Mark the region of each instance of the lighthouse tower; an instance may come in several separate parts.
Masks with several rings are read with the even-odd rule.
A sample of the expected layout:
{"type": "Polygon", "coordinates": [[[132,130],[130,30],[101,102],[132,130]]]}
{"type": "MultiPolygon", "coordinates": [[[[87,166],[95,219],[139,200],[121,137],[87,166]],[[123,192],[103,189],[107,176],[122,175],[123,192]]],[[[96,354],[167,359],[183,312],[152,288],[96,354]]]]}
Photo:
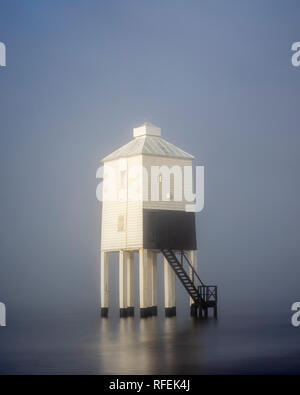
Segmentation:
{"type": "Polygon", "coordinates": [[[193,156],[163,139],[160,128],[150,123],[146,123],[134,129],[132,140],[103,159],[103,191],[101,245],[101,316],[107,316],[109,309],[109,283],[108,279],[109,253],[118,251],[119,255],[119,291],[120,317],[134,315],[134,252],[139,256],[139,305],[141,318],[157,314],[157,255],[162,252],[164,259],[164,295],[165,315],[171,316],[176,314],[176,295],[175,288],[177,277],[189,294],[192,314],[197,314],[197,309],[207,314],[207,307],[214,307],[216,312],[216,292],[202,283],[197,273],[195,213],[187,209],[191,204],[189,197],[193,191],[191,171],[193,156]]]}

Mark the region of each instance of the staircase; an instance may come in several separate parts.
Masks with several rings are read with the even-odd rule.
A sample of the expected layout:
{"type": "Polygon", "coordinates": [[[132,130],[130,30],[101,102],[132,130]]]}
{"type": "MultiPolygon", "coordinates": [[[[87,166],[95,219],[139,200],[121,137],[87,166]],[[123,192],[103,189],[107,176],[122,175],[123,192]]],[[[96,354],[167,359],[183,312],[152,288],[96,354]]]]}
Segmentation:
{"type": "Polygon", "coordinates": [[[203,283],[186,255],[183,250],[180,252],[181,256],[181,261],[179,261],[174,251],[166,249],[162,249],[161,251],[168,262],[184,287],[194,302],[194,303],[191,307],[191,311],[192,315],[196,315],[199,307],[200,315],[202,315],[202,309],[207,317],[207,311],[208,307],[212,307],[214,310],[214,315],[217,315],[217,286],[208,286],[203,283]],[[190,274],[189,275],[184,266],[184,262],[187,263],[190,274]],[[192,313],[195,309],[195,314],[192,313]]]}

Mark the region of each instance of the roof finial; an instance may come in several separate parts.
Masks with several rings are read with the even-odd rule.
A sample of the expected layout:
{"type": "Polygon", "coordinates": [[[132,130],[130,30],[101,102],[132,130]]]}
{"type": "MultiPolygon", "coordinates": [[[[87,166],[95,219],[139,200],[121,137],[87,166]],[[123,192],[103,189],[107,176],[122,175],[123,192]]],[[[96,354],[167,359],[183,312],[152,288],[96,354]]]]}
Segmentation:
{"type": "Polygon", "coordinates": [[[144,124],[138,127],[133,129],[133,136],[136,137],[145,136],[143,135],[161,136],[161,128],[154,125],[149,122],[145,121],[144,124]]]}

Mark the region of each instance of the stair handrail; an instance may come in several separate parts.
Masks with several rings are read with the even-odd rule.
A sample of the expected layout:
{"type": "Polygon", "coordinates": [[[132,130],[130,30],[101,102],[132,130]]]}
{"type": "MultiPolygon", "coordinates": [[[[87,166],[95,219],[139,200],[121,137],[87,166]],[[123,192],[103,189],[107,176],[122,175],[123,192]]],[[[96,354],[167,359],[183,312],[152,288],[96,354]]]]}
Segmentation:
{"type": "Polygon", "coordinates": [[[180,250],[181,258],[180,263],[177,257],[175,251],[168,249],[161,249],[161,251],[175,272],[190,295],[197,304],[199,301],[190,291],[190,290],[179,276],[176,270],[169,259],[168,260],[168,255],[172,255],[175,260],[182,268],[182,270],[189,279],[193,285],[198,295],[201,302],[199,303],[217,303],[218,296],[217,295],[217,286],[213,285],[205,285],[201,280],[197,272],[191,263],[186,255],[184,250],[180,250]],[[191,274],[189,275],[186,270],[183,266],[183,256],[191,270],[191,274]],[[201,285],[195,285],[195,275],[198,280],[201,285]]]}
{"type": "Polygon", "coordinates": [[[194,284],[194,276],[195,274],[197,278],[201,285],[202,286],[207,286],[203,283],[198,274],[191,263],[190,262],[188,258],[186,256],[184,251],[181,251],[181,255],[184,257],[192,271],[192,279],[194,284]]]}
{"type": "Polygon", "coordinates": [[[208,285],[206,286],[200,286],[198,287],[198,291],[202,298],[205,302],[214,301],[212,302],[217,302],[218,298],[217,291],[217,286],[213,285],[208,285]]]}
{"type": "MultiPolygon", "coordinates": [[[[181,264],[179,261],[177,257],[175,252],[173,250],[165,249],[161,249],[161,251],[166,258],[173,269],[176,273],[176,271],[172,265],[168,258],[168,255],[172,255],[178,263],[182,268],[183,271],[191,283],[192,283],[195,290],[198,296],[198,297],[202,298],[201,297],[199,293],[199,288],[190,277],[183,266],[182,257],[181,258],[181,264]]],[[[197,301],[198,300],[194,299],[195,294],[193,297],[192,295],[184,282],[181,279],[182,284],[183,284],[187,291],[194,300],[196,303],[197,301]]],[[[189,265],[191,264],[188,261],[189,265]]],[[[199,281],[203,284],[201,281],[201,280],[199,281]]]]}

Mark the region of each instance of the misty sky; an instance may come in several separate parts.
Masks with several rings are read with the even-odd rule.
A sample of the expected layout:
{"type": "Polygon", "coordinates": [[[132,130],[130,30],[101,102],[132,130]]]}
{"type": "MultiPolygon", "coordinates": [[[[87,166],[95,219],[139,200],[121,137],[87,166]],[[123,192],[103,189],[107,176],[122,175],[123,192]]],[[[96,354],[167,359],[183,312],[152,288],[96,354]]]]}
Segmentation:
{"type": "Polygon", "coordinates": [[[291,44],[300,40],[300,1],[221,1],[133,0],[120,1],[64,0],[34,1],[0,0],[0,40],[7,46],[7,67],[0,69],[0,215],[0,301],[6,303],[12,314],[20,310],[99,307],[99,259],[101,207],[95,196],[97,182],[95,175],[100,159],[132,139],[132,128],[148,120],[162,128],[162,137],[195,156],[196,164],[205,165],[205,210],[197,216],[197,233],[200,274],[205,282],[219,285],[221,307],[225,310],[270,311],[287,312],[294,301],[300,300],[299,143],[300,68],[291,65],[291,44]]]}

